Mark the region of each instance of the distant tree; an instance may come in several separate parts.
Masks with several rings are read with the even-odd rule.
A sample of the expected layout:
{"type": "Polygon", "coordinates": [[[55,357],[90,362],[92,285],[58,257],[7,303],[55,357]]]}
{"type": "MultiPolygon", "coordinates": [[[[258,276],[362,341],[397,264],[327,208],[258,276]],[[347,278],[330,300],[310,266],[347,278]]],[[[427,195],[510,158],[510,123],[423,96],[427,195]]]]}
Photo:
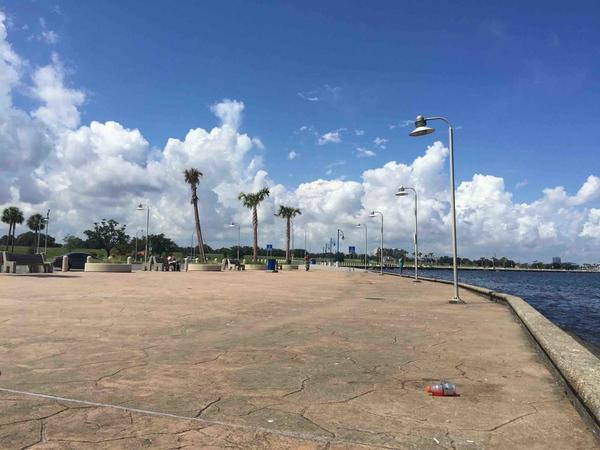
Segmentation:
{"type": "Polygon", "coordinates": [[[253,238],[253,261],[256,261],[258,249],[258,227],[257,206],[271,194],[268,188],[264,188],[259,191],[254,193],[246,193],[242,192],[238,195],[238,199],[242,201],[243,206],[252,210],[253,238]]]}
{"type": "Polygon", "coordinates": [[[202,261],[206,261],[204,249],[204,245],[201,228],[199,214],[198,202],[197,187],[203,174],[197,168],[192,168],[184,170],[184,178],[186,183],[190,185],[191,191],[191,203],[194,208],[194,213],[198,246],[200,253],[200,258],[202,261]]]}
{"type": "Polygon", "coordinates": [[[68,251],[72,251],[76,249],[86,248],[86,242],[84,241],[80,238],[76,236],[68,234],[64,237],[63,242],[64,242],[64,246],[68,251]]]}
{"type": "Polygon", "coordinates": [[[40,231],[45,228],[45,220],[41,214],[34,214],[29,217],[27,221],[27,225],[29,229],[33,231],[35,235],[35,239],[33,245],[37,249],[35,250],[37,253],[38,236],[40,231]]]}
{"type": "Polygon", "coordinates": [[[287,263],[290,263],[290,235],[291,221],[296,215],[300,215],[301,213],[300,209],[288,206],[280,205],[279,209],[276,215],[286,220],[286,252],[285,257],[287,263]]]}
{"type": "Polygon", "coordinates": [[[100,223],[95,222],[93,230],[85,230],[84,234],[88,237],[88,241],[96,243],[98,248],[101,248],[106,251],[107,257],[110,257],[111,249],[129,242],[129,237],[125,232],[126,224],[119,227],[119,223],[112,219],[102,219],[100,223]]]}
{"type": "Polygon", "coordinates": [[[175,252],[177,249],[177,245],[171,239],[166,237],[163,233],[155,235],[149,235],[149,244],[152,249],[152,254],[159,256],[175,252]]]}
{"type": "MultiPolygon", "coordinates": [[[[2,216],[2,222],[9,224],[9,232],[8,237],[10,241],[12,246],[11,251],[15,252],[14,251],[15,239],[15,232],[17,224],[22,224],[24,220],[24,216],[22,211],[17,207],[12,206],[4,209],[2,216]]],[[[6,248],[7,252],[9,244],[7,240],[6,248]]]]}

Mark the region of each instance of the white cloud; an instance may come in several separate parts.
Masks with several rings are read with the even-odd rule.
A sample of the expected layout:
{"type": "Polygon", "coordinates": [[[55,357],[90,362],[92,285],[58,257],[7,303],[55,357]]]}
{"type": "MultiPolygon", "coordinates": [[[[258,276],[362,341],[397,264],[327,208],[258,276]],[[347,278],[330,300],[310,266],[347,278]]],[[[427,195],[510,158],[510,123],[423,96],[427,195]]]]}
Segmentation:
{"type": "Polygon", "coordinates": [[[230,127],[235,130],[237,130],[241,124],[242,114],[244,107],[243,102],[226,99],[212,106],[211,109],[221,120],[222,124],[230,127]]]}
{"type": "Polygon", "coordinates": [[[385,145],[388,141],[388,139],[382,138],[378,136],[374,139],[374,141],[373,142],[375,146],[381,148],[381,149],[385,149],[386,147],[385,145]]]}
{"type": "Polygon", "coordinates": [[[361,129],[356,129],[358,130],[354,130],[356,136],[361,136],[365,134],[365,131],[361,129]]]}
{"type": "Polygon", "coordinates": [[[527,179],[525,179],[521,181],[517,183],[516,182],[515,189],[517,189],[517,190],[527,186],[529,183],[527,179]]]}
{"type": "Polygon", "coordinates": [[[375,156],[377,154],[372,150],[360,147],[357,147],[356,152],[357,158],[362,158],[375,156]]]}
{"type": "Polygon", "coordinates": [[[36,70],[33,75],[33,80],[34,84],[31,90],[34,97],[45,104],[33,112],[33,116],[40,120],[50,127],[55,129],[68,128],[72,129],[78,126],[80,122],[80,114],[78,108],[85,101],[85,96],[82,91],[66,88],[64,84],[64,69],[57,55],[55,53],[52,58],[52,63],[36,70]]]}
{"type": "Polygon", "coordinates": [[[47,43],[51,45],[53,45],[57,43],[58,39],[58,35],[55,31],[51,30],[43,30],[41,34],[42,39],[47,43]]]}
{"type": "Polygon", "coordinates": [[[290,151],[287,156],[289,161],[296,159],[298,155],[298,153],[294,151],[290,151]]]}
{"type": "Polygon", "coordinates": [[[318,143],[320,145],[324,145],[330,143],[339,143],[342,141],[341,136],[339,131],[331,131],[324,134],[320,137],[319,136],[318,143]]]}
{"type": "MultiPolygon", "coordinates": [[[[439,141],[430,145],[423,154],[412,161],[400,162],[392,161],[365,171],[356,179],[313,180],[288,188],[272,180],[263,165],[261,139],[240,132],[244,103],[236,100],[224,100],[211,106],[219,124],[190,129],[184,136],[170,138],[163,148],[153,148],[140,131],[114,121],[93,121],[80,125],[80,108],[86,98],[82,91],[68,86],[65,70],[56,56],[49,65],[27,73],[28,63],[22,61],[6,39],[5,16],[0,14],[0,176],[9,188],[0,190],[0,208],[15,204],[29,214],[51,208],[51,232],[60,238],[67,233],[79,234],[96,220],[106,217],[126,223],[131,232],[144,224],[144,217],[134,210],[139,200],[151,204],[150,232],[163,232],[182,243],[188,242],[194,227],[189,188],[183,181],[182,170],[194,166],[204,173],[199,189],[201,219],[207,242],[213,245],[232,245],[234,237],[223,225],[233,220],[241,222],[243,243],[251,242],[250,214],[236,198],[239,192],[270,186],[272,195],[259,208],[260,244],[270,241],[279,246],[283,245],[284,234],[282,222],[273,217],[276,206],[283,203],[297,206],[304,212],[296,221],[297,234],[307,230],[314,250],[332,234],[332,224],[345,230],[349,244],[362,245],[362,231],[353,229],[354,223],[367,221],[368,210],[376,209],[385,213],[385,245],[409,248],[414,221],[409,200],[395,197],[394,193],[400,185],[415,187],[419,194],[419,223],[422,250],[439,254],[450,254],[450,226],[447,163],[448,151],[439,141]],[[29,88],[36,103],[29,111],[15,107],[12,101],[15,89],[29,88]]],[[[457,185],[457,205],[460,255],[476,256],[496,254],[529,261],[559,255],[565,260],[597,260],[600,249],[600,178],[591,174],[573,194],[561,186],[548,187],[535,201],[527,203],[516,202],[506,187],[503,178],[489,174],[475,174],[457,185]]],[[[340,129],[320,136],[327,142],[341,141],[340,129]]],[[[338,159],[325,166],[328,176],[346,162],[338,159]]],[[[372,151],[361,147],[355,154],[369,156],[372,151]]],[[[370,239],[376,240],[376,233],[369,232],[370,239]]]]}

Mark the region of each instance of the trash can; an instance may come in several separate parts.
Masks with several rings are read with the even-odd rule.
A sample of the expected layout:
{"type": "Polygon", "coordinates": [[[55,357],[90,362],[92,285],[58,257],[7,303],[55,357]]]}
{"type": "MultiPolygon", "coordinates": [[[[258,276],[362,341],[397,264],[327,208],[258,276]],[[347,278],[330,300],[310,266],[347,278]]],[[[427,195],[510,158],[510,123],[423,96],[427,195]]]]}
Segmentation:
{"type": "Polygon", "coordinates": [[[272,271],[276,270],[276,259],[268,259],[267,262],[267,270],[272,271]]]}

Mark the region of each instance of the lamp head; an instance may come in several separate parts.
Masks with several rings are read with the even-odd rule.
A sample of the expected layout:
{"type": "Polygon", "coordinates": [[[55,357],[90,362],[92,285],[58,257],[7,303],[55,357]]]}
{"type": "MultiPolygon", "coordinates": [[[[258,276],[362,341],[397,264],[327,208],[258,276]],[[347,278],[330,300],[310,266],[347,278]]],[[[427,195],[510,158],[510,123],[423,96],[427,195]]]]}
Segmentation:
{"type": "Polygon", "coordinates": [[[426,119],[421,115],[417,115],[415,122],[415,129],[408,134],[413,137],[421,136],[433,133],[436,130],[427,126],[426,119]]]}
{"type": "Polygon", "coordinates": [[[374,218],[375,216],[375,211],[371,211],[371,214],[370,212],[369,217],[374,218]]]}
{"type": "Polygon", "coordinates": [[[144,210],[144,207],[142,203],[140,203],[136,208],[136,210],[140,211],[144,210]]]}
{"type": "Polygon", "coordinates": [[[232,221],[229,225],[229,227],[233,227],[238,226],[233,222],[232,221]]]}
{"type": "Polygon", "coordinates": [[[398,190],[396,194],[395,195],[400,197],[408,195],[408,193],[404,187],[405,186],[401,186],[398,190]]]}
{"type": "Polygon", "coordinates": [[[361,225],[363,224],[358,223],[360,224],[358,224],[354,226],[358,228],[363,226],[361,225]]]}

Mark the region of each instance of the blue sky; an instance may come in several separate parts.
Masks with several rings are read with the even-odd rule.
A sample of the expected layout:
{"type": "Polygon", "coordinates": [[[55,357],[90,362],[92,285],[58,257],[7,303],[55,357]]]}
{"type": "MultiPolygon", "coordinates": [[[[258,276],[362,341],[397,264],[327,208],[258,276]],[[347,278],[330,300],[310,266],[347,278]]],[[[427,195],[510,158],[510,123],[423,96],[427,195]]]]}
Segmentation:
{"type": "Polygon", "coordinates": [[[14,48],[40,63],[49,57],[29,37],[43,16],[48,27],[59,34],[57,46],[64,60],[73,64],[72,82],[90,93],[82,117],[117,121],[142,130],[151,144],[162,147],[169,136],[180,136],[197,124],[215,122],[208,107],[218,98],[242,98],[247,106],[244,129],[265,142],[269,171],[285,174],[281,182],[294,183],[325,173],[328,163],[345,160],[336,173],[356,178],[364,168],[393,159],[411,159],[421,152],[422,144],[406,137],[407,128],[390,130],[388,126],[413,118],[418,113],[447,115],[458,129],[456,136],[458,178],[466,178],[476,171],[504,176],[508,187],[527,180],[528,185],[518,189],[514,196],[528,202],[553,180],[572,190],[580,186],[582,178],[599,170],[598,139],[593,131],[600,122],[598,75],[600,60],[600,4],[593,2],[513,2],[513,6],[493,5],[488,2],[399,2],[131,2],[4,2],[5,8],[17,26],[28,23],[30,30],[14,33],[14,48]],[[341,144],[319,147],[313,139],[293,133],[303,126],[312,126],[321,133],[342,128],[364,130],[364,136],[348,136],[341,144]],[[357,160],[352,153],[356,146],[373,149],[376,136],[390,140],[376,157],[357,160]],[[314,93],[321,101],[304,101],[297,93],[314,93]],[[286,156],[291,149],[300,154],[297,162],[289,162],[286,156]]]}
{"type": "MultiPolygon", "coordinates": [[[[190,128],[219,126],[210,106],[223,99],[237,99],[245,104],[241,130],[265,144],[257,150],[270,177],[290,189],[318,178],[360,180],[363,172],[394,160],[409,164],[437,139],[447,143],[447,132],[442,126],[433,138],[409,139],[407,122],[418,114],[447,116],[457,128],[455,136],[457,182],[471,180],[474,174],[489,174],[502,178],[515,203],[536,201],[544,189],[561,185],[573,196],[589,176],[600,174],[596,130],[600,121],[600,26],[600,3],[589,1],[561,2],[543,1],[493,3],[476,1],[432,2],[356,2],[342,1],[314,2],[183,1],[175,2],[81,2],[3,1],[0,6],[6,15],[9,40],[13,50],[34,69],[51,63],[53,53],[60,55],[65,84],[85,93],[85,101],[79,108],[82,123],[115,121],[130,129],[139,129],[152,147],[162,150],[170,137],[183,139],[190,128]],[[340,142],[319,143],[325,134],[338,132],[340,142]],[[298,156],[289,160],[291,150],[298,156]]],[[[36,107],[24,88],[12,94],[14,105],[25,110],[36,107]]]]}

